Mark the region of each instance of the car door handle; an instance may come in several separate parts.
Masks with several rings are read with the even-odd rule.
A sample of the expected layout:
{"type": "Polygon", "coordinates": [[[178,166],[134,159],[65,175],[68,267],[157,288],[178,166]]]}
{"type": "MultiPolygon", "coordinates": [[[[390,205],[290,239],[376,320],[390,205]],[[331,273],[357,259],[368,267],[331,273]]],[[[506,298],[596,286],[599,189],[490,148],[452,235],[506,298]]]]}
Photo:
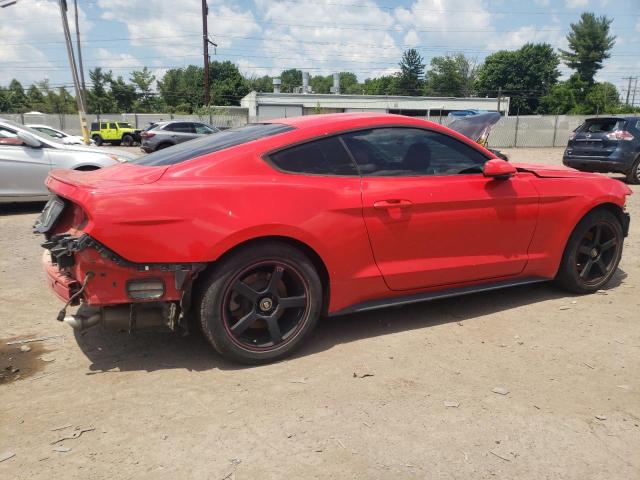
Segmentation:
{"type": "Polygon", "coordinates": [[[372,206],[376,209],[404,208],[406,208],[412,205],[412,201],[401,199],[389,199],[387,200],[375,201],[372,206]]]}

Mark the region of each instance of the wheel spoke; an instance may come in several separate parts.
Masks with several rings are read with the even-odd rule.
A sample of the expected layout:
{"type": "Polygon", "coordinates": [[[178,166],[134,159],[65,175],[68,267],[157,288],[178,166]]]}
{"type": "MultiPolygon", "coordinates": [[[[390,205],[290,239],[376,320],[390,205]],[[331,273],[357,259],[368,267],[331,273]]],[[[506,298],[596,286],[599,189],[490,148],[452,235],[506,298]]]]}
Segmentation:
{"type": "Polygon", "coordinates": [[[300,296],[296,296],[280,298],[279,302],[279,306],[284,309],[293,308],[300,308],[306,306],[306,298],[305,294],[300,296]]]}
{"type": "Polygon", "coordinates": [[[267,290],[273,294],[277,294],[277,289],[278,285],[282,278],[284,272],[284,268],[280,266],[276,266],[269,280],[269,284],[268,285],[267,290]]]}
{"type": "Polygon", "coordinates": [[[231,325],[231,330],[234,335],[240,335],[256,321],[259,317],[255,311],[252,311],[246,315],[239,320],[232,326],[231,325]]]}
{"type": "Polygon", "coordinates": [[[600,240],[602,232],[602,226],[599,224],[595,226],[595,230],[593,242],[594,245],[598,245],[600,242],[600,240]]]}
{"type": "Polygon", "coordinates": [[[274,344],[274,345],[280,343],[282,340],[282,336],[280,328],[278,323],[278,319],[275,317],[270,317],[267,321],[268,328],[270,336],[274,344]]]}
{"type": "Polygon", "coordinates": [[[259,294],[257,291],[250,287],[242,281],[238,281],[233,287],[232,290],[244,297],[252,302],[256,302],[258,298],[259,294]]]}
{"type": "Polygon", "coordinates": [[[582,279],[586,278],[588,275],[594,263],[592,259],[589,259],[586,263],[579,275],[582,279]]]}
{"type": "Polygon", "coordinates": [[[601,258],[599,258],[597,262],[596,262],[602,274],[602,275],[606,275],[608,271],[607,266],[603,259],[601,258]]]}
{"type": "Polygon", "coordinates": [[[591,247],[590,247],[586,245],[581,245],[578,249],[578,253],[584,254],[586,255],[590,255],[591,251],[591,247]]]}
{"type": "Polygon", "coordinates": [[[617,243],[616,238],[613,238],[601,244],[600,247],[601,252],[604,251],[608,250],[614,247],[617,243]]]}

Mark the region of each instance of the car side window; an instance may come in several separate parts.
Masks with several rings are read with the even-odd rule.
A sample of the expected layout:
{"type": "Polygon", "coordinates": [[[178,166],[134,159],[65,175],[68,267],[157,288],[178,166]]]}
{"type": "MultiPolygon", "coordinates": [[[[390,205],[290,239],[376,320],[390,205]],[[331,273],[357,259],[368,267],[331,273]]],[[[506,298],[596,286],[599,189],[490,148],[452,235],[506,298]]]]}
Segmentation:
{"type": "Polygon", "coordinates": [[[108,128],[107,123],[100,123],[100,127],[101,131],[102,129],[106,129],[108,128]]]}
{"type": "Polygon", "coordinates": [[[334,175],[338,176],[353,175],[359,175],[356,167],[342,143],[338,137],[327,138],[308,142],[285,149],[270,155],[271,162],[281,170],[292,173],[301,173],[321,175],[334,175]]]}
{"type": "Polygon", "coordinates": [[[0,147],[5,146],[24,146],[23,142],[17,136],[17,132],[4,127],[0,126],[0,147]]]}
{"type": "Polygon", "coordinates": [[[423,129],[400,127],[387,127],[346,133],[341,136],[356,161],[360,173],[364,176],[411,176],[434,175],[450,175],[474,173],[481,173],[484,163],[489,159],[480,152],[458,140],[445,134],[423,129]]]}
{"type": "Polygon", "coordinates": [[[117,129],[117,127],[116,123],[109,123],[109,127],[107,128],[112,129],[117,129]]]}
{"type": "Polygon", "coordinates": [[[194,124],[195,128],[195,133],[200,134],[209,134],[214,133],[214,130],[203,124],[194,124]]]}
{"type": "Polygon", "coordinates": [[[192,123],[186,122],[177,122],[167,125],[164,129],[173,132],[188,133],[195,133],[195,129],[192,123]]]}

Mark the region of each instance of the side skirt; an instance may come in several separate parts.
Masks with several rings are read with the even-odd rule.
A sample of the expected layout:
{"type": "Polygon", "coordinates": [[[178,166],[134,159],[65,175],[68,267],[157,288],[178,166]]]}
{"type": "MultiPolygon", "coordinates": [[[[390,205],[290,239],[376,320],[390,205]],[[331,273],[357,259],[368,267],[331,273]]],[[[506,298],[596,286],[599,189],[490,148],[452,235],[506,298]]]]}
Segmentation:
{"type": "Polygon", "coordinates": [[[551,279],[535,277],[525,278],[463,287],[446,289],[437,291],[432,291],[416,294],[362,302],[333,313],[328,314],[330,317],[379,309],[394,306],[400,306],[423,302],[484,292],[510,287],[550,281],[551,279]]]}

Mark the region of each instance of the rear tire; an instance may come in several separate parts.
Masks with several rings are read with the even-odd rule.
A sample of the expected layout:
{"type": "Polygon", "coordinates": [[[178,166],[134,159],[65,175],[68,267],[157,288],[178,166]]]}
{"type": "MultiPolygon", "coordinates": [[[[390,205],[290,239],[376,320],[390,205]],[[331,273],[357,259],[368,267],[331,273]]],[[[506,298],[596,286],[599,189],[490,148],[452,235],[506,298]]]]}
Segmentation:
{"type": "Polygon", "coordinates": [[[621,258],[624,238],[621,223],[613,213],[604,209],[597,209],[587,214],[577,225],[571,235],[565,249],[555,281],[558,286],[574,293],[582,294],[593,293],[606,285],[615,273],[621,258]]]}
{"type": "Polygon", "coordinates": [[[101,136],[99,135],[94,135],[92,138],[96,145],[97,146],[99,147],[100,146],[103,144],[103,140],[101,136]]]}
{"type": "Polygon", "coordinates": [[[271,362],[289,355],[310,335],[316,325],[322,309],[323,298],[321,281],[311,261],[298,249],[279,242],[270,241],[244,248],[221,260],[203,281],[196,295],[196,309],[204,333],[214,348],[223,356],[234,361],[246,364],[258,364],[271,362]]]}
{"type": "Polygon", "coordinates": [[[640,184],[640,156],[638,156],[638,157],[635,161],[631,169],[627,174],[627,183],[634,184],[640,184]]]}
{"type": "Polygon", "coordinates": [[[133,145],[133,138],[131,135],[127,134],[124,134],[121,141],[121,145],[124,146],[129,147],[133,145]]]}

